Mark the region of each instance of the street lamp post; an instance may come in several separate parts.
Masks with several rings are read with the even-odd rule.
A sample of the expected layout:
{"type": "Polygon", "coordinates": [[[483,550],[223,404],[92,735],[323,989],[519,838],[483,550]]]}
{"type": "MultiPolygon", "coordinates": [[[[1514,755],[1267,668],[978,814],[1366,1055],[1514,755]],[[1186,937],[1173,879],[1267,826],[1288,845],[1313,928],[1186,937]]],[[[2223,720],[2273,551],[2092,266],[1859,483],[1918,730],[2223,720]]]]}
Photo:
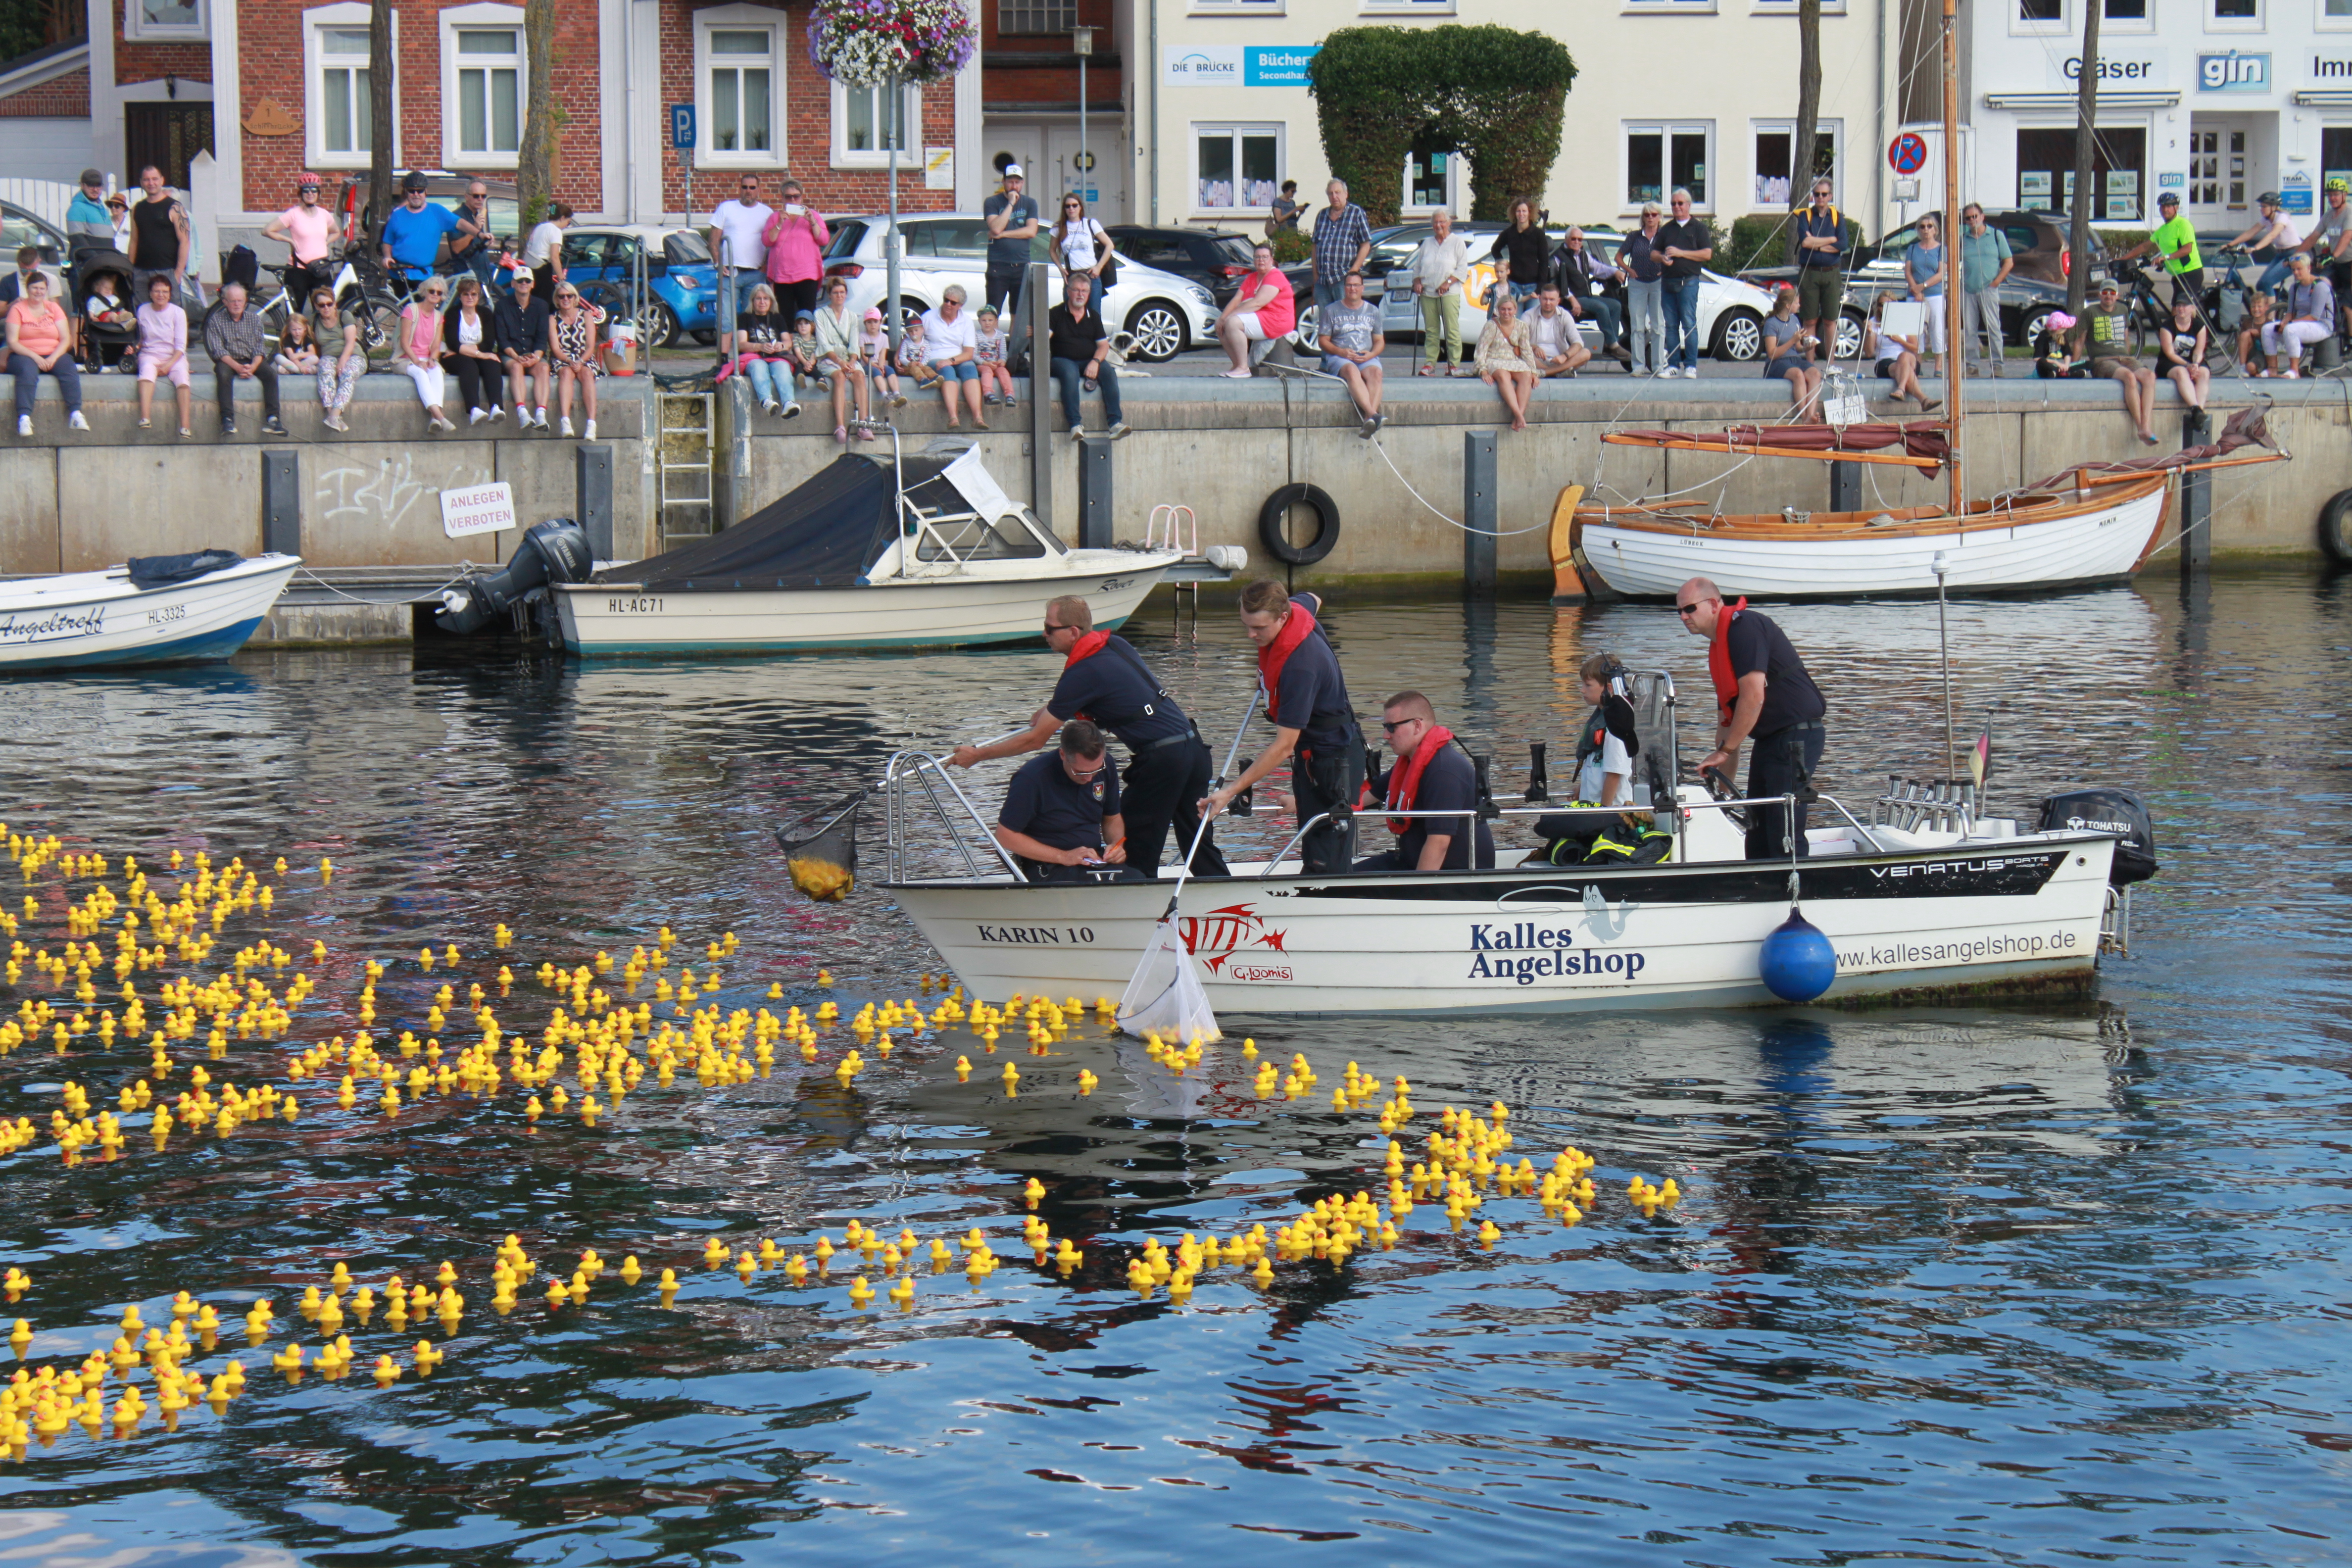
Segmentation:
{"type": "MultiPolygon", "coordinates": [[[[1072,32],[1072,47],[1079,64],[1079,186],[1082,195],[1091,191],[1091,175],[1093,165],[1087,135],[1087,63],[1093,52],[1095,27],[1075,26],[1072,32]]],[[[1089,214],[1092,207],[1091,196],[1087,196],[1089,214]]]]}
{"type": "Polygon", "coordinates": [[[894,72],[884,84],[888,96],[881,115],[888,144],[888,225],[886,238],[886,299],[883,314],[887,324],[889,363],[896,364],[902,331],[900,300],[900,243],[898,219],[899,146],[903,138],[901,109],[903,92],[899,77],[894,72]]]}

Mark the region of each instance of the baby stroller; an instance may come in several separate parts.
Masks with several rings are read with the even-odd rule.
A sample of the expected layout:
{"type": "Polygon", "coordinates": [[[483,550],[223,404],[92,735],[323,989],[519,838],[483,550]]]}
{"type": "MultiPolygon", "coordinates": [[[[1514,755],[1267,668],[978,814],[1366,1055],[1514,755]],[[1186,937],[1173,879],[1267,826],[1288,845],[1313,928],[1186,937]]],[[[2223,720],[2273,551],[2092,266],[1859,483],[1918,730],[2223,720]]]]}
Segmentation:
{"type": "Polygon", "coordinates": [[[76,249],[68,271],[68,310],[79,324],[80,361],[85,371],[95,374],[121,364],[135,350],[139,335],[134,315],[139,301],[132,298],[132,265],[129,258],[110,248],[93,245],[76,249]],[[109,281],[119,306],[119,319],[110,322],[98,318],[89,308],[102,279],[109,281]]]}

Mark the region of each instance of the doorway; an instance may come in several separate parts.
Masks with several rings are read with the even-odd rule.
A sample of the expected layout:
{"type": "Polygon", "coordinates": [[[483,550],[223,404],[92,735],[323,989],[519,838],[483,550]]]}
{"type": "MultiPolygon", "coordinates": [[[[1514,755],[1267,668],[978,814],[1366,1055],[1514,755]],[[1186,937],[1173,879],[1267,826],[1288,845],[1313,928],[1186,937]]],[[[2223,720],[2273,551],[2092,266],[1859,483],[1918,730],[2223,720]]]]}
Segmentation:
{"type": "Polygon", "coordinates": [[[2256,195],[2275,183],[2275,115],[2225,115],[2200,113],[2191,117],[2186,203],[2191,223],[2200,227],[2242,228],[2251,222],[2256,195]]]}
{"type": "Polygon", "coordinates": [[[167,102],[125,104],[125,153],[131,183],[136,184],[136,172],[152,163],[159,169],[169,185],[184,194],[190,187],[190,167],[195,154],[214,151],[214,105],[208,101],[167,102]]]}
{"type": "Polygon", "coordinates": [[[1020,161],[1028,175],[1028,189],[1044,214],[1056,213],[1063,194],[1075,190],[1087,195],[1089,215],[1106,226],[1127,221],[1129,209],[1127,142],[1123,129],[1112,115],[1090,118],[1083,150],[1076,120],[990,123],[982,133],[989,167],[982,180],[991,194],[1005,161],[1020,161]],[[1086,153],[1092,157],[1091,178],[1081,165],[1086,153]]]}

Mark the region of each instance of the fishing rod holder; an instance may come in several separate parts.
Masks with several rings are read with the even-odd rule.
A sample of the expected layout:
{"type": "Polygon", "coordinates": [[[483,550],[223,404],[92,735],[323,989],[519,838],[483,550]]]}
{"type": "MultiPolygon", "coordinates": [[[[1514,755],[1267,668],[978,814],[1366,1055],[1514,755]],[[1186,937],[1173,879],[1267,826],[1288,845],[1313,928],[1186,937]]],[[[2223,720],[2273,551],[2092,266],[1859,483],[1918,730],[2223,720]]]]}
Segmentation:
{"type": "Polygon", "coordinates": [[[1972,782],[1938,779],[1927,781],[1889,774],[1886,788],[1873,805],[1871,825],[1891,826],[1908,832],[1927,831],[1954,833],[1966,838],[1974,833],[1979,805],[1977,787],[1972,782]]]}

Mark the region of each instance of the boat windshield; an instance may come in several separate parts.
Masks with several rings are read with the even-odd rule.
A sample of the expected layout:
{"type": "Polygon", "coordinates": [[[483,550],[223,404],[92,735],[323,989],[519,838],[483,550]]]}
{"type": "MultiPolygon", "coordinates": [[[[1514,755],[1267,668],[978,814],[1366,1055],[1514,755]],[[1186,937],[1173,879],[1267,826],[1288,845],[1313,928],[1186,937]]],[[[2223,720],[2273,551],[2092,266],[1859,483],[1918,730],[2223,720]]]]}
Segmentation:
{"type": "Polygon", "coordinates": [[[1041,558],[1046,553],[1045,543],[1013,516],[992,524],[974,516],[962,518],[935,520],[921,537],[917,552],[918,559],[928,562],[943,560],[982,561],[1041,558]]]}

